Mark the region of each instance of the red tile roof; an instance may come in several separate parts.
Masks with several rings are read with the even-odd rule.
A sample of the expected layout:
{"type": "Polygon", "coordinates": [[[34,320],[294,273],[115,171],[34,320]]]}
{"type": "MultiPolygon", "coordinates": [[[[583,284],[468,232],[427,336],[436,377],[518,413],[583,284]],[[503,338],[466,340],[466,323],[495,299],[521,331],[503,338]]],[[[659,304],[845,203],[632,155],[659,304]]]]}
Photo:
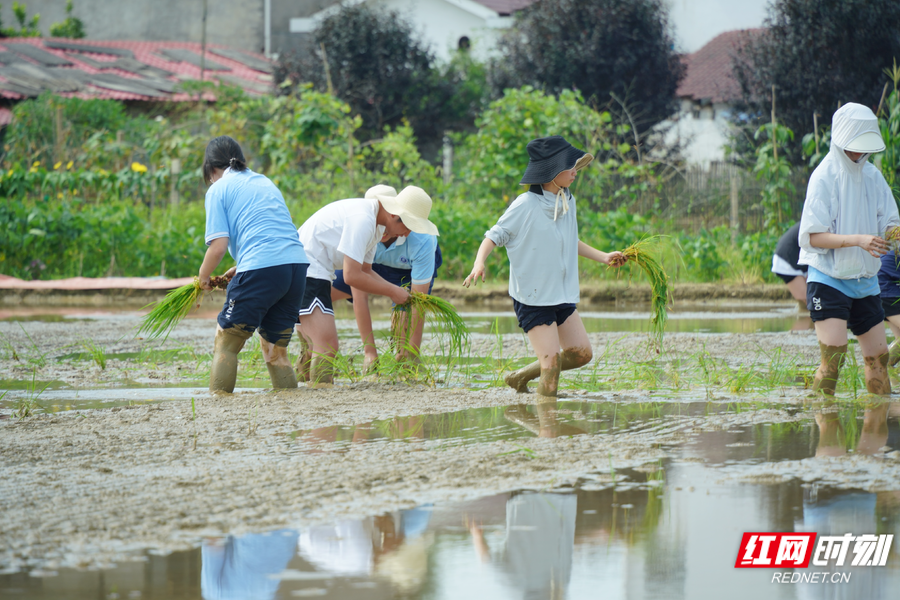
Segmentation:
{"type": "Polygon", "coordinates": [[[686,68],[686,75],[675,93],[678,97],[696,100],[707,100],[717,103],[733,101],[740,98],[740,88],[732,73],[732,56],[738,48],[761,33],[762,29],[731,30],[717,36],[698,51],[683,58],[686,68]]]}
{"type": "MultiPolygon", "coordinates": [[[[38,70],[43,79],[32,85],[41,85],[47,89],[56,89],[54,77],[68,84],[65,89],[76,87],[77,91],[58,92],[61,96],[126,100],[152,100],[187,101],[196,99],[186,93],[168,91],[180,80],[200,80],[200,67],[187,62],[171,60],[162,52],[169,49],[190,50],[199,57],[201,44],[194,42],[156,42],[134,41],[70,40],[55,38],[8,38],[0,40],[0,62],[7,66],[0,68],[0,97],[16,99],[37,95],[9,80],[15,77],[15,69],[7,70],[17,64],[38,70]],[[16,52],[16,44],[29,44],[69,62],[70,66],[46,66],[27,54],[16,52]],[[96,52],[85,52],[47,47],[45,41],[81,46],[111,48],[118,56],[96,52]],[[100,68],[101,63],[113,63],[129,52],[134,55],[134,61],[123,60],[123,65],[131,69],[100,68]],[[132,83],[137,86],[132,92],[121,89],[132,87],[132,83]],[[104,87],[97,83],[104,83],[120,90],[104,87]],[[166,77],[159,69],[172,74],[166,77]],[[142,86],[147,93],[139,93],[142,86]],[[135,61],[141,69],[135,69],[135,61]]],[[[226,54],[239,58],[245,53],[247,63],[263,68],[258,61],[270,62],[260,55],[245,52],[241,53],[220,45],[207,44],[206,61],[211,64],[203,79],[216,81],[220,75],[230,83],[239,85],[251,94],[265,94],[272,86],[271,75],[214,52],[218,48],[226,54]],[[227,70],[211,70],[216,65],[227,70]]]]}
{"type": "Polygon", "coordinates": [[[473,0],[476,2],[496,12],[500,15],[510,15],[517,11],[527,7],[537,2],[539,0],[473,0]]]}

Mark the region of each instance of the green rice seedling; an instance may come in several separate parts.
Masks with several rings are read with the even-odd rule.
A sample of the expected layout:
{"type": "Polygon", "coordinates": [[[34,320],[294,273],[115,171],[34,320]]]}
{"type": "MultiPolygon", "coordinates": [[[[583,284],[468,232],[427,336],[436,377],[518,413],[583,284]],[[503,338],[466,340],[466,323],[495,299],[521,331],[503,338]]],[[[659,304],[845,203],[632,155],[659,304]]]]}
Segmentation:
{"type": "Polygon", "coordinates": [[[31,346],[27,357],[27,361],[34,366],[42,369],[47,363],[46,357],[49,352],[41,352],[37,344],[25,329],[20,322],[16,322],[27,338],[31,346]]]}
{"type": "Polygon", "coordinates": [[[522,446],[516,444],[512,444],[517,447],[516,449],[498,454],[497,456],[503,456],[510,455],[518,453],[522,453],[529,459],[533,459],[537,457],[538,453],[532,449],[522,446]]]}
{"type": "Polygon", "coordinates": [[[191,397],[192,420],[196,420],[196,412],[195,401],[194,397],[191,397]]]}
{"type": "Polygon", "coordinates": [[[667,309],[670,299],[669,279],[656,256],[662,236],[649,236],[638,241],[622,251],[627,260],[637,264],[647,277],[651,287],[651,315],[650,334],[657,347],[657,354],[661,351],[663,338],[668,318],[667,309]]]}
{"type": "Polygon", "coordinates": [[[742,365],[733,369],[726,367],[728,374],[725,385],[728,390],[733,393],[751,392],[758,377],[757,368],[753,365],[742,365]]]}
{"type": "MultiPolygon", "coordinates": [[[[469,344],[469,330],[464,320],[460,317],[451,303],[439,297],[414,291],[410,293],[408,301],[395,308],[405,307],[414,310],[424,316],[431,316],[438,330],[447,335],[449,339],[449,356],[463,357],[463,353],[469,344]]],[[[400,311],[395,309],[392,314],[392,330],[399,331],[400,311]]],[[[403,343],[409,343],[407,338],[403,343]]],[[[411,328],[405,329],[408,333],[411,328]]]]}
{"type": "Polygon", "coordinates": [[[857,359],[856,353],[853,348],[848,347],[848,351],[845,356],[844,363],[841,369],[839,377],[839,382],[843,388],[852,392],[852,399],[857,400],[860,389],[865,389],[865,380],[864,369],[857,359]]]}
{"type": "Polygon", "coordinates": [[[0,333],[0,347],[4,352],[5,358],[9,360],[18,361],[20,360],[16,349],[6,336],[0,333]]]}
{"type": "Polygon", "coordinates": [[[93,340],[84,337],[81,342],[81,346],[85,351],[102,370],[105,370],[106,366],[106,356],[105,349],[95,344],[93,340]]]}
{"type": "Polygon", "coordinates": [[[12,415],[19,420],[32,416],[39,407],[38,403],[38,399],[45,390],[49,387],[49,383],[44,385],[41,389],[38,390],[38,385],[36,381],[36,369],[33,369],[32,379],[30,384],[26,389],[27,395],[18,401],[12,415]]]}
{"type": "MultiPolygon", "coordinates": [[[[161,337],[165,340],[177,324],[181,322],[194,307],[199,307],[204,293],[200,286],[199,279],[195,277],[193,282],[170,291],[162,300],[149,304],[143,308],[150,308],[150,312],[144,316],[142,322],[135,335],[139,336],[143,335],[149,339],[153,339],[161,337]]],[[[211,277],[211,284],[214,289],[226,289],[230,279],[223,276],[211,277]]]]}

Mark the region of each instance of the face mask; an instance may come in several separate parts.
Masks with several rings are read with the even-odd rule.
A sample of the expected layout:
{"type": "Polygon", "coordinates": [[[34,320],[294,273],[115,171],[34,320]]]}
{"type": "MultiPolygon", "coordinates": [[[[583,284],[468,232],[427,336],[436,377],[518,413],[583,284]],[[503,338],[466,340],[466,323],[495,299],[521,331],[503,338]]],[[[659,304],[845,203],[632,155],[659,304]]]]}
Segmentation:
{"type": "Polygon", "coordinates": [[[870,155],[871,154],[864,154],[856,161],[854,161],[858,164],[864,164],[867,160],[870,155]]]}

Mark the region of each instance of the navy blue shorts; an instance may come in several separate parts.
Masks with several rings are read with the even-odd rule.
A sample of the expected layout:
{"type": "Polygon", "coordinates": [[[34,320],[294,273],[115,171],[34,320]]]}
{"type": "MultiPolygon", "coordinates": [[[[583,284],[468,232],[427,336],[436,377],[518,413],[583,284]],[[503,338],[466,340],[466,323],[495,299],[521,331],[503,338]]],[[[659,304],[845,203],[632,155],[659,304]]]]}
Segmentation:
{"type": "Polygon", "coordinates": [[[777,273],[774,274],[776,275],[783,280],[785,284],[788,284],[792,282],[795,278],[800,277],[804,277],[801,275],[788,275],[777,273]]]}
{"type": "Polygon", "coordinates": [[[881,302],[885,315],[885,321],[888,317],[895,316],[900,314],[900,298],[889,298],[881,297],[881,302]]]}
{"type": "MultiPolygon", "coordinates": [[[[401,269],[378,264],[372,264],[372,270],[388,282],[401,287],[409,287],[411,284],[411,270],[401,269]]],[[[351,287],[344,281],[342,269],[335,272],[335,278],[332,282],[332,287],[342,292],[351,296],[347,301],[352,302],[352,296],[351,287]]],[[[428,294],[432,291],[435,279],[434,275],[429,283],[428,294]]]]}
{"type": "Polygon", "coordinates": [[[289,343],[305,289],[308,264],[288,264],[237,273],[228,285],[226,291],[226,299],[217,321],[222,330],[236,327],[252,335],[257,328],[261,337],[270,343],[285,346],[289,343]]]}
{"type": "Polygon", "coordinates": [[[881,324],[885,317],[880,296],[874,295],[859,299],[850,298],[838,290],[820,282],[810,282],[807,286],[807,307],[813,322],[834,318],[846,321],[850,330],[857,336],[865,334],[874,327],[881,324]]]}
{"type": "Polygon", "coordinates": [[[531,306],[523,304],[513,298],[513,303],[519,326],[523,329],[526,333],[536,326],[553,324],[562,325],[576,310],[576,304],[566,303],[553,306],[531,306]]]}
{"type": "Polygon", "coordinates": [[[317,307],[324,313],[334,316],[333,307],[331,297],[331,282],[325,280],[309,277],[306,281],[306,285],[303,298],[298,311],[295,315],[295,321],[297,316],[304,316],[310,315],[317,307]]]}

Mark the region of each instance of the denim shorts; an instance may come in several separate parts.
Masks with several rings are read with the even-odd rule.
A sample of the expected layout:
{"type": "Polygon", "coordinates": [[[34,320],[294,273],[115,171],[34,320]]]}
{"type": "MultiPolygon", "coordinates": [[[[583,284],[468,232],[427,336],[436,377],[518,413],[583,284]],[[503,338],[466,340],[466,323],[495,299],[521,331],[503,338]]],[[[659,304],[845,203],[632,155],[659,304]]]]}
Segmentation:
{"type": "Polygon", "coordinates": [[[227,286],[225,303],[217,319],[219,325],[223,330],[236,327],[252,335],[257,328],[261,337],[272,344],[286,344],[290,341],[299,308],[304,294],[308,264],[288,264],[237,273],[227,286]]]}
{"type": "Polygon", "coordinates": [[[531,306],[523,304],[513,298],[513,303],[519,326],[523,329],[526,333],[536,326],[553,324],[562,325],[576,310],[576,305],[569,303],[560,304],[552,306],[531,306]]]}
{"type": "Polygon", "coordinates": [[[884,321],[885,315],[880,296],[875,295],[857,299],[849,297],[834,288],[819,282],[810,282],[807,286],[807,307],[813,322],[834,318],[846,321],[853,334],[858,336],[864,334],[884,321]]]}

